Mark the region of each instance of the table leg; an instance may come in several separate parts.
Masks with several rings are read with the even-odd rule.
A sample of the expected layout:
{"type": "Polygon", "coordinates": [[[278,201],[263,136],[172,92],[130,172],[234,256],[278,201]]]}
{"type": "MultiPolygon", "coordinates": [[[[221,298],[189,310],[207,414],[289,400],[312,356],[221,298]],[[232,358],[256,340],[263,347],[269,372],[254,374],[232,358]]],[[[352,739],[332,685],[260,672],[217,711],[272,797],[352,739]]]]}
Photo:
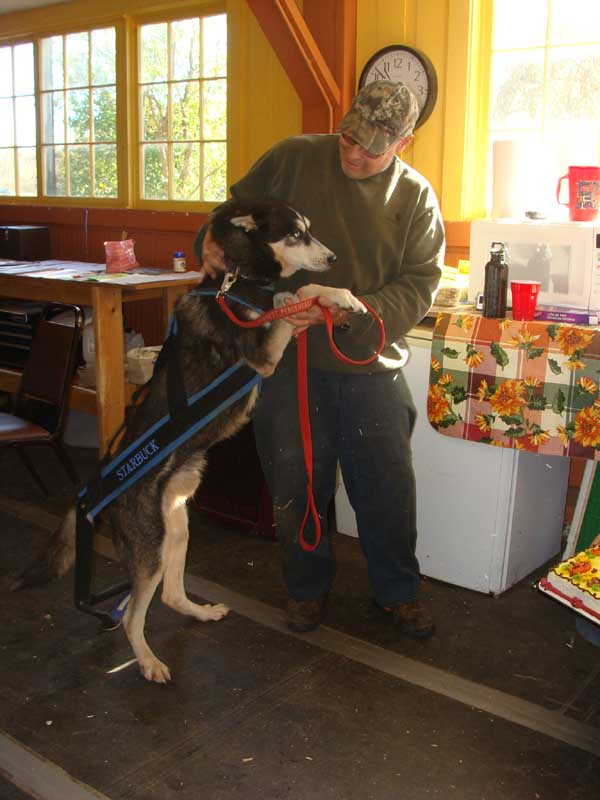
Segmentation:
{"type": "Polygon", "coordinates": [[[190,290],[190,286],[184,285],[175,285],[173,286],[169,286],[162,289],[162,312],[164,332],[166,333],[170,317],[176,302],[179,297],[185,294],[190,290]]]}
{"type": "Polygon", "coordinates": [[[124,333],[122,307],[122,296],[120,287],[104,286],[94,288],[92,294],[95,343],[96,397],[100,452],[101,457],[106,451],[110,440],[123,421],[125,412],[124,333]]]}

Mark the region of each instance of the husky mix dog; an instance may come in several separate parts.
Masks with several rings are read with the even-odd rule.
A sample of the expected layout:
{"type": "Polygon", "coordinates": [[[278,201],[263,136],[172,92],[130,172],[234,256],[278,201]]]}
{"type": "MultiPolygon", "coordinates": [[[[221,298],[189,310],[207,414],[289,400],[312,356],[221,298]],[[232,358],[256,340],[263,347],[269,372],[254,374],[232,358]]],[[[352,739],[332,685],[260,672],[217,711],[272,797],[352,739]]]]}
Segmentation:
{"type": "MultiPolygon", "coordinates": [[[[121,495],[100,514],[101,520],[109,522],[117,549],[127,569],[131,583],[131,597],[122,623],[145,679],[163,684],[170,679],[169,668],[154,655],[144,636],[146,611],[161,580],[163,603],[200,621],[219,620],[229,612],[225,605],[198,605],[185,596],[184,573],[188,539],[187,502],[200,483],[207,459],[207,451],[216,443],[235,434],[248,420],[258,395],[256,388],[232,404],[121,495]]],[[[324,271],[335,261],[335,255],[309,233],[310,222],[283,202],[245,203],[233,200],[218,207],[211,217],[211,236],[223,248],[226,266],[238,268],[242,281],[265,287],[299,270],[324,271]]],[[[188,398],[192,396],[238,362],[245,363],[262,376],[272,375],[295,328],[283,319],[255,328],[241,328],[228,319],[212,297],[191,292],[178,300],[175,310],[179,333],[179,360],[188,398]]],[[[12,589],[44,582],[64,574],[74,563],[76,510],[70,510],[37,560],[14,581],[12,589]]],[[[168,412],[166,365],[159,361],[142,401],[128,410],[124,435],[114,455],[126,448],[168,412]]],[[[365,307],[347,290],[310,285],[303,296],[328,294],[340,307],[364,313],[365,307]]],[[[235,305],[235,315],[246,320],[256,316],[256,312],[244,305],[235,305]]]]}

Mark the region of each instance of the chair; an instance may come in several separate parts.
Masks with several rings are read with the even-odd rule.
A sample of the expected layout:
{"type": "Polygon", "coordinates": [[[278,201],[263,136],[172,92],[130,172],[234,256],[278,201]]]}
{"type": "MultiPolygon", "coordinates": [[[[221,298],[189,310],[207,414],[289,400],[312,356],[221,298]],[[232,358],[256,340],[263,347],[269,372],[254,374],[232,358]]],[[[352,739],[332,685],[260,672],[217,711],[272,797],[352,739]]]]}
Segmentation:
{"type": "Polygon", "coordinates": [[[26,451],[33,445],[46,444],[52,447],[73,483],[79,483],[79,476],[62,443],[62,437],[72,379],[77,361],[83,326],[83,312],[79,306],[52,302],[46,309],[36,329],[27,361],[24,366],[12,413],[0,413],[0,448],[15,448],[35,482],[44,495],[48,496],[48,491],[26,451]],[[53,318],[61,311],[73,312],[73,324],[64,324],[53,318]]]}

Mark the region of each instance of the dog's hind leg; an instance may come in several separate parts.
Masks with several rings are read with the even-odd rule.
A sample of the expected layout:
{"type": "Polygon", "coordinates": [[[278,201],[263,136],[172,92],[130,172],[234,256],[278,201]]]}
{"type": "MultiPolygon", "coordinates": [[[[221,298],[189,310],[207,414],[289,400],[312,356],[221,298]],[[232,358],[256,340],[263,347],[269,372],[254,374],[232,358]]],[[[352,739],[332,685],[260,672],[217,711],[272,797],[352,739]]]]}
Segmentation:
{"type": "Polygon", "coordinates": [[[196,489],[205,463],[203,456],[192,465],[183,467],[170,478],[163,493],[162,502],[162,509],[165,531],[162,553],[162,561],[164,569],[162,593],[162,600],[166,605],[183,614],[191,616],[201,621],[216,621],[225,616],[229,610],[224,604],[210,605],[201,605],[193,602],[187,597],[184,586],[184,577],[186,557],[189,535],[186,502],[196,489]]]}
{"type": "Polygon", "coordinates": [[[170,673],[168,667],[155,656],[146,641],[144,632],[146,613],[158,585],[162,577],[162,568],[147,577],[137,576],[132,589],[131,596],[126,612],[123,618],[123,626],[138,662],[140,670],[147,680],[161,683],[165,683],[170,680],[170,673]]]}

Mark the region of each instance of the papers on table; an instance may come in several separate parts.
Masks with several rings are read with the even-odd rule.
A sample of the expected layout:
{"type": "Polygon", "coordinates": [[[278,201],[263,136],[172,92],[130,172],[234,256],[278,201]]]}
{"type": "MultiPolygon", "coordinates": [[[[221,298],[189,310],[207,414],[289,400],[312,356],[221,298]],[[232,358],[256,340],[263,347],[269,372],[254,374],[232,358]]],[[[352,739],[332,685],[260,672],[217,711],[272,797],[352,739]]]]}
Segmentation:
{"type": "Polygon", "coordinates": [[[13,266],[5,266],[0,269],[0,274],[29,275],[37,277],[68,278],[79,277],[83,277],[106,270],[104,264],[55,260],[45,260],[37,262],[25,262],[17,263],[13,266]]]}
{"type": "Polygon", "coordinates": [[[176,273],[171,270],[164,270],[157,268],[140,268],[135,272],[107,273],[105,264],[54,260],[46,260],[37,262],[15,262],[11,265],[0,266],[0,274],[29,276],[37,278],[99,282],[122,285],[132,285],[162,281],[173,281],[192,278],[200,278],[201,274],[197,272],[176,273]]]}
{"type": "Polygon", "coordinates": [[[166,270],[151,274],[145,274],[137,272],[119,273],[106,273],[89,276],[86,280],[107,283],[112,283],[122,285],[131,285],[155,282],[158,281],[173,281],[192,278],[198,278],[202,277],[200,272],[190,271],[183,273],[176,273],[170,270],[166,270]]]}

